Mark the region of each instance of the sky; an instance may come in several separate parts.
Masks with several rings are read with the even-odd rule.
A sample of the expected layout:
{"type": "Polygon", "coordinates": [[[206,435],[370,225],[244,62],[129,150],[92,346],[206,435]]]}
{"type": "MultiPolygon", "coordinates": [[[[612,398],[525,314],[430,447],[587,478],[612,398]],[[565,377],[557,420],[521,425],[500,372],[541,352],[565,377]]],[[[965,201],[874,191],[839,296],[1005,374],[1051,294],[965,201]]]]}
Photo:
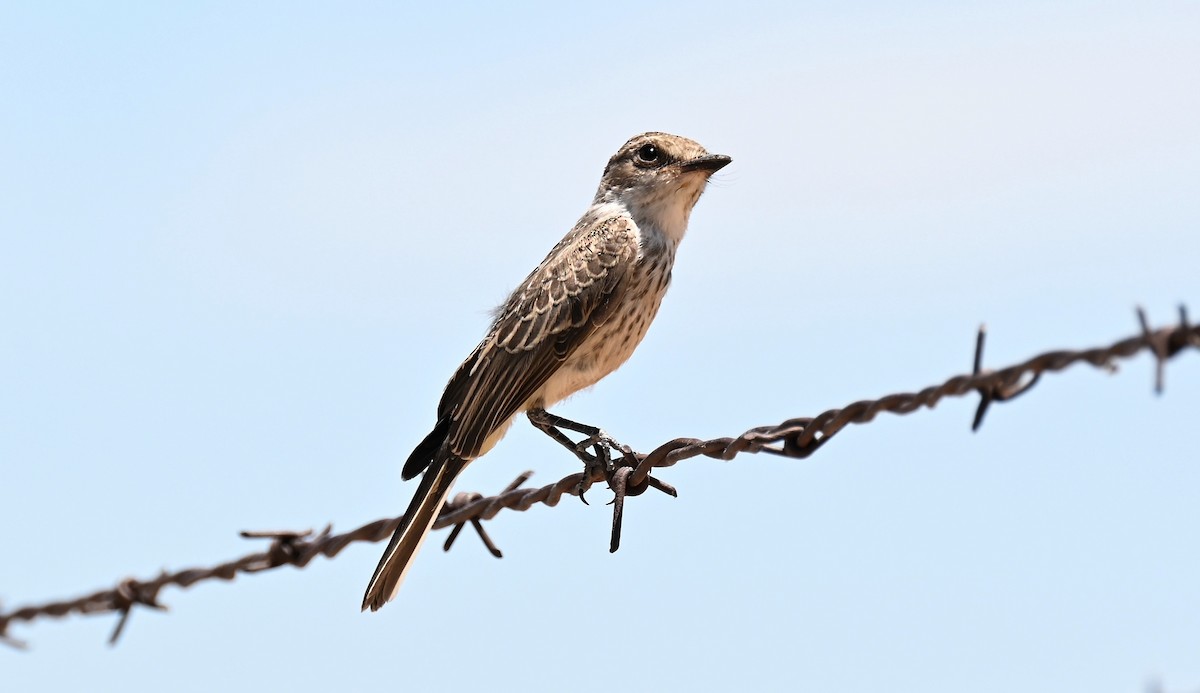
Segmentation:
{"type": "MultiPolygon", "coordinates": [[[[1200,6],[1193,2],[1049,3],[512,3],[490,8],[379,3],[3,3],[0,15],[0,473],[5,550],[0,563],[0,605],[6,608],[81,595],[131,577],[214,563],[257,550],[238,530],[349,528],[403,512],[415,484],[400,481],[402,460],[431,427],[442,386],[485,331],[489,313],[585,211],[606,160],[629,136],[652,129],[682,134],[733,158],[697,204],[659,318],[624,368],[555,411],[597,425],[642,452],[675,437],[715,438],[895,392],[914,391],[970,369],[976,327],[988,324],[987,366],[1002,367],[1049,349],[1101,346],[1137,332],[1136,304],[1161,326],[1186,302],[1200,316],[1200,6]]],[[[806,461],[764,455],[684,462],[659,474],[680,493],[629,499],[621,551],[609,555],[605,495],[498,516],[486,526],[505,556],[496,561],[468,535],[448,554],[431,538],[394,603],[374,615],[358,609],[382,545],[354,544],[335,559],[161,593],[169,612],[137,611],[116,648],[106,646],[114,615],[14,624],[29,651],[0,648],[0,685],[7,690],[452,689],[946,691],[1194,691],[1200,687],[1200,574],[1195,447],[1200,361],[1192,351],[1170,363],[1163,396],[1152,394],[1153,361],[1145,353],[1110,374],[1084,367],[1047,377],[1027,396],[993,408],[979,433],[970,432],[974,397],[848,429],[806,461]]],[[[538,486],[577,471],[577,461],[522,423],[462,476],[458,490],[496,493],[527,468],[538,486]]]]}

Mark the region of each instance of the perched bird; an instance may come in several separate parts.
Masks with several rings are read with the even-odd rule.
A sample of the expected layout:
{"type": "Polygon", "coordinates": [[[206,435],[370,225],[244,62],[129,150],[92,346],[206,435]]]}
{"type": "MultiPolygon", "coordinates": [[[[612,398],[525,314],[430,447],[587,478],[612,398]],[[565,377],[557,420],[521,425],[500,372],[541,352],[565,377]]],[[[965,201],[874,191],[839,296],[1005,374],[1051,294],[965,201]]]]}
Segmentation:
{"type": "Polygon", "coordinates": [[[550,252],[498,310],[487,335],[453,375],[438,405],[436,425],[410,455],[401,472],[405,481],[425,473],[368,586],[362,608],[376,610],[394,598],[415,554],[425,539],[456,478],[470,462],[486,453],[501,439],[517,414],[525,411],[533,424],[566,446],[615,443],[600,430],[551,415],[544,409],[584,388],[590,387],[623,364],[641,341],[656,314],[669,283],[677,246],[684,236],[692,210],[712,174],[732,161],[728,156],[711,154],[691,139],[651,131],[628,140],[608,162],[592,204],[572,230],[550,252]],[[587,442],[575,445],[556,426],[590,435],[587,442]]]}

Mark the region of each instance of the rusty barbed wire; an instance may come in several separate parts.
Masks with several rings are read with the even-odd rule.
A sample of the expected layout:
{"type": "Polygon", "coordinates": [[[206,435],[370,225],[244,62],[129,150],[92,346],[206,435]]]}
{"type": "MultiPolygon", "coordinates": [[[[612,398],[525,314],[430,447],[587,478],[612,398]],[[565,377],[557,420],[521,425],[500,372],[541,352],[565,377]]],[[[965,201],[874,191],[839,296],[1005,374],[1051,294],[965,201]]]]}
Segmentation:
{"type": "MultiPolygon", "coordinates": [[[[1116,359],[1128,359],[1145,349],[1155,357],[1155,392],[1162,393],[1165,362],[1188,347],[1200,348],[1200,326],[1191,327],[1185,307],[1180,306],[1178,325],[1152,330],[1142,308],[1136,309],[1142,333],[1096,349],[1050,351],[995,372],[981,367],[986,330],[979,327],[972,374],[960,375],[914,393],[899,393],[828,410],[814,417],[794,418],[775,425],[753,428],[738,436],[706,440],[679,438],[664,443],[647,454],[634,453],[609,460],[607,450],[596,449],[597,464],[541,488],[521,488],[533,472],[522,473],[501,492],[488,498],[478,493],[457,493],[442,509],[433,529],[453,527],[443,547],[447,551],[469,522],[493,556],[502,557],[481,524],[504,510],[524,511],[536,504],[556,506],[565,494],[581,497],[594,484],[604,480],[615,495],[610,551],[618,550],[624,499],[653,488],[675,496],[673,487],[649,475],[652,469],[670,467],[684,460],[700,456],[729,461],[738,454],[763,452],[794,458],[807,458],[848,425],[868,423],[883,411],[900,415],[935,406],[940,399],[978,392],[981,398],[971,427],[978,430],[991,403],[1009,401],[1032,388],[1044,373],[1060,371],[1080,362],[1114,372],[1116,359]]],[[[400,517],[378,520],[341,534],[333,534],[331,524],[318,533],[285,531],[241,532],[243,538],[272,540],[268,549],[211,567],[164,572],[149,580],[126,578],[114,587],[73,599],[23,607],[0,614],[0,643],[23,649],[27,644],[7,634],[10,624],[71,615],[113,612],[121,614],[108,643],[114,644],[122,633],[135,606],[166,610],[159,600],[160,591],[168,585],[183,588],[212,579],[232,581],[240,573],[256,573],[286,565],[304,567],[317,556],[334,557],[352,542],[378,542],[389,538],[399,523],[400,517]]]]}

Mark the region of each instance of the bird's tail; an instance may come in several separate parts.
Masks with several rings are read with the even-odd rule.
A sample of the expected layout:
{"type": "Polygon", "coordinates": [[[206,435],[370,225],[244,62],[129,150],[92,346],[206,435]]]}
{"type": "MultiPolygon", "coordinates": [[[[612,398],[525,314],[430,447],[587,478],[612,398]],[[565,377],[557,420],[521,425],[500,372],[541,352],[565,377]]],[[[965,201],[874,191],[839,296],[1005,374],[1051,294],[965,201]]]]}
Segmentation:
{"type": "Polygon", "coordinates": [[[437,455],[425,472],[414,496],[379,563],[365,593],[362,609],[375,611],[395,597],[412,561],[428,534],[455,480],[466,466],[466,461],[458,458],[437,455]]]}

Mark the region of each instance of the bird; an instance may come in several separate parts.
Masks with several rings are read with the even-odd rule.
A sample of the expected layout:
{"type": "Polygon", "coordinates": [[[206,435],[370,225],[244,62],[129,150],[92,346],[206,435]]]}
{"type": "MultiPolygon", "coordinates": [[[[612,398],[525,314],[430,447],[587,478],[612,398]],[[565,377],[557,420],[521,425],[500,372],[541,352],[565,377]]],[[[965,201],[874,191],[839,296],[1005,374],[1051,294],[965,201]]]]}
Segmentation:
{"type": "Polygon", "coordinates": [[[552,415],[545,409],[594,384],[621,366],[644,338],[668,287],[677,249],[687,229],[690,215],[712,174],[732,162],[729,156],[708,153],[700,144],[686,137],[651,131],[629,139],[608,161],[593,201],[577,223],[497,309],[485,337],[453,374],[438,404],[436,425],[411,453],[401,470],[404,481],[423,476],[367,587],[361,610],[375,611],[393,599],[456,480],[469,463],[493,449],[520,412],[561,443],[578,451],[590,444],[618,445],[601,430],[552,415]],[[560,426],[590,436],[577,446],[555,428],[560,426]]]}

